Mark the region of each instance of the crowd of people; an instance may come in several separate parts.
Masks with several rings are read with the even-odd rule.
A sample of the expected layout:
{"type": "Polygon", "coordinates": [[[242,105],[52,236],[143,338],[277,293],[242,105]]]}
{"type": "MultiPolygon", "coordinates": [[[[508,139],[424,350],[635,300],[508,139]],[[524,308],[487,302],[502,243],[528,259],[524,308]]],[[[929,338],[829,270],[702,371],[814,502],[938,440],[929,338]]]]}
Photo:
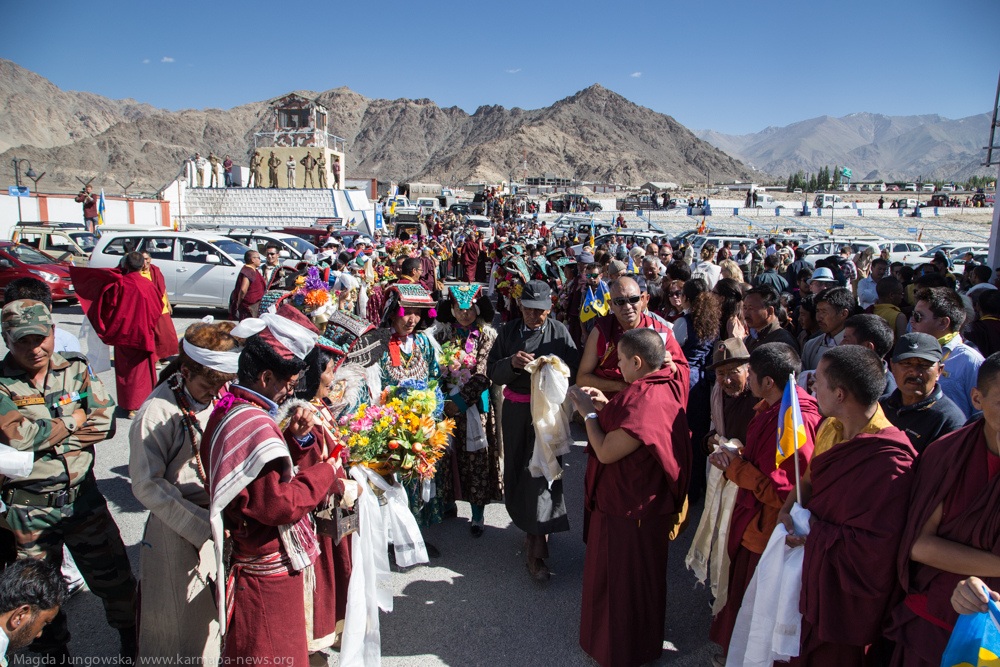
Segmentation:
{"type": "MultiPolygon", "coordinates": [[[[813,266],[796,243],[767,238],[714,248],[643,242],[625,229],[605,245],[578,245],[499,206],[489,236],[448,211],[425,221],[431,235],[342,242],[334,236],[295,268],[283,267],[276,246],[247,253],[233,289],[228,322],[198,321],[169,347],[170,311],[155,264],[131,251],[117,270],[73,269],[89,325],[115,353],[118,404],[131,419],[129,469],[134,497],[149,510],[135,579],[118,530],[94,478],[94,445],[115,433],[114,403],[73,340],[60,342],[45,282],[25,278],[6,287],[1,322],[9,352],[0,375],[3,443],[23,456],[3,469],[9,556],[75,566],[102,601],[125,658],[183,655],[201,659],[271,657],[304,665],[339,647],[343,664],[368,664],[378,653],[378,589],[388,574],[387,545],[372,541],[372,508],[390,524],[396,566],[408,567],[441,555],[430,527],[457,516],[457,502],[470,503],[470,539],[486,533],[485,506],[503,502],[515,528],[524,532],[525,575],[542,585],[550,578],[549,542],[579,516],[586,541],[579,644],[599,665],[640,665],[658,659],[663,649],[669,543],[687,528],[695,535],[685,561],[715,597],[710,639],[721,647],[715,664],[739,664],[748,642],[741,625],[775,579],[754,579],[780,526],[788,547],[803,549],[797,665],[937,664],[958,614],[976,612],[1000,583],[999,440],[1000,296],[988,267],[970,265],[958,276],[944,255],[915,269],[845,249],[813,266]],[[426,476],[398,481],[375,462],[358,460],[348,428],[363,442],[387,396],[413,391],[427,398],[451,434],[450,444],[426,476]],[[566,503],[561,466],[572,418],[586,431],[587,455],[582,512],[566,503]],[[791,455],[778,448],[791,395],[797,400],[801,441],[791,455]]],[[[62,591],[52,589],[25,614],[52,613],[31,648],[55,660],[69,652],[62,591]]],[[[1,614],[24,604],[0,586],[1,614]]]]}

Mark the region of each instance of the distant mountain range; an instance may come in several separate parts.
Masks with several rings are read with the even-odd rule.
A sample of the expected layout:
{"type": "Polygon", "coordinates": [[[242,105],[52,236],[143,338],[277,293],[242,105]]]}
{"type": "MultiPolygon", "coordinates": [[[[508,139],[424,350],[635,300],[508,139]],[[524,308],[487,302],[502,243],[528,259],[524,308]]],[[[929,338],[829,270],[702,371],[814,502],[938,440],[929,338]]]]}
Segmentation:
{"type": "Polygon", "coordinates": [[[748,165],[774,176],[785,177],[800,170],[815,172],[822,166],[851,167],[854,180],[894,180],[907,179],[964,180],[973,175],[985,175],[995,171],[979,166],[984,156],[982,148],[987,142],[992,114],[986,113],[955,120],[944,118],[938,115],[892,116],[870,113],[855,113],[839,118],[824,116],[799,122],[781,128],[769,127],[760,132],[746,135],[728,135],[709,130],[693,130],[694,134],[748,165]]]}
{"type": "MultiPolygon", "coordinates": [[[[597,84],[537,111],[484,105],[471,115],[456,107],[442,108],[427,99],[372,100],[343,87],[323,92],[294,91],[317,100],[328,109],[328,131],[348,140],[346,175],[399,181],[414,180],[454,184],[521,177],[526,149],[530,176],[550,172],[568,178],[639,185],[647,181],[702,182],[709,171],[714,179],[750,179],[754,172],[698,137],[669,116],[641,107],[597,84]]],[[[184,159],[197,151],[231,155],[237,163],[247,163],[255,132],[261,131],[267,121],[268,101],[259,101],[229,109],[166,111],[129,100],[114,101],[93,94],[63,91],[42,77],[0,58],[0,151],[0,175],[12,183],[11,157],[29,158],[36,173],[47,172],[41,189],[52,191],[79,190],[75,176],[96,177],[93,185],[119,191],[114,182],[136,181],[131,192],[154,192],[174,180],[184,159]]]]}

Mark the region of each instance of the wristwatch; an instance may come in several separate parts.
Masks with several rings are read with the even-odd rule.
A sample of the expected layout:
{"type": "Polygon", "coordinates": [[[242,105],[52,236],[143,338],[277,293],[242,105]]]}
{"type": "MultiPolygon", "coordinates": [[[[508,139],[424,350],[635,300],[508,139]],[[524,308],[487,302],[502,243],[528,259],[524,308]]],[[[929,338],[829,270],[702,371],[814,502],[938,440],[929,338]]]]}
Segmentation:
{"type": "Polygon", "coordinates": [[[584,416],[585,421],[586,420],[593,419],[598,419],[598,414],[595,412],[591,412],[584,416]]]}

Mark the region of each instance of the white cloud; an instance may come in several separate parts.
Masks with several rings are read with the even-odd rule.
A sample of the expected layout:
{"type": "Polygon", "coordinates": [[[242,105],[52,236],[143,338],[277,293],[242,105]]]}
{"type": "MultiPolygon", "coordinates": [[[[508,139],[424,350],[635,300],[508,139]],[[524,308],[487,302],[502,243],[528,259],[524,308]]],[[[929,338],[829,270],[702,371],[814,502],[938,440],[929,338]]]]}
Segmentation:
{"type": "Polygon", "coordinates": [[[637,71],[637,72],[632,73],[630,76],[634,78],[638,78],[641,77],[642,73],[637,71]]]}
{"type": "Polygon", "coordinates": [[[506,73],[513,74],[518,72],[521,71],[521,68],[516,68],[518,69],[509,69],[505,70],[506,73]]]}
{"type": "Polygon", "coordinates": [[[170,63],[174,62],[174,58],[170,57],[163,57],[161,60],[162,63],[170,63]]]}
{"type": "Polygon", "coordinates": [[[143,64],[147,64],[151,61],[149,59],[145,59],[141,61],[143,64]]]}

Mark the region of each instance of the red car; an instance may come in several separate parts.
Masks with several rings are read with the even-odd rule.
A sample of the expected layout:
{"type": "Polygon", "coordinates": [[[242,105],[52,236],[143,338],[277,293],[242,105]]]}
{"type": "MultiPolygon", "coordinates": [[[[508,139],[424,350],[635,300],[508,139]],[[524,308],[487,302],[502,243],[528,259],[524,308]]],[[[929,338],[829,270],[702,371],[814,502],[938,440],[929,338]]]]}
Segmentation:
{"type": "Polygon", "coordinates": [[[45,281],[51,289],[53,302],[59,301],[76,302],[74,287],[71,282],[68,269],[72,264],[60,261],[43,252],[24,244],[14,243],[10,241],[0,241],[0,301],[2,301],[2,291],[11,280],[23,277],[31,277],[45,281]]]}

